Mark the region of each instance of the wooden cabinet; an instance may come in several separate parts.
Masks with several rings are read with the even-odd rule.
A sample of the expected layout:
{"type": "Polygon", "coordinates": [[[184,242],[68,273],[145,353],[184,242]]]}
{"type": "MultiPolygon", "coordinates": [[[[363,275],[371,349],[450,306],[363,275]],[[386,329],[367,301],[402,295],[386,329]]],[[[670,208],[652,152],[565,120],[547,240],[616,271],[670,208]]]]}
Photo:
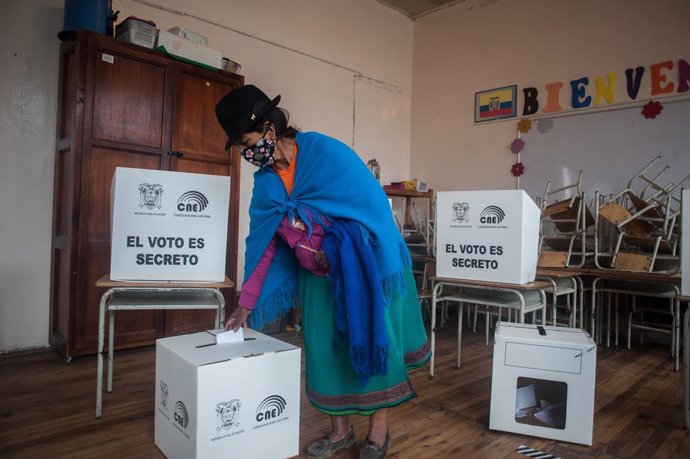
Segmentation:
{"type": "MultiPolygon", "coordinates": [[[[98,304],[104,290],[95,288],[94,282],[109,271],[110,255],[110,185],[115,168],[119,166],[231,176],[226,273],[232,279],[236,278],[239,165],[224,149],[225,135],[215,118],[214,105],[228,91],[243,84],[243,76],[220,71],[212,71],[175,60],[152,51],[98,34],[80,31],[75,41],[63,43],[61,47],[53,226],[50,323],[50,344],[68,357],[96,353],[98,334],[98,304]]],[[[213,324],[213,311],[146,311],[123,314],[116,323],[116,347],[121,348],[152,344],[156,338],[211,328],[213,324]]],[[[234,299],[234,289],[223,292],[231,303],[234,299]]]]}

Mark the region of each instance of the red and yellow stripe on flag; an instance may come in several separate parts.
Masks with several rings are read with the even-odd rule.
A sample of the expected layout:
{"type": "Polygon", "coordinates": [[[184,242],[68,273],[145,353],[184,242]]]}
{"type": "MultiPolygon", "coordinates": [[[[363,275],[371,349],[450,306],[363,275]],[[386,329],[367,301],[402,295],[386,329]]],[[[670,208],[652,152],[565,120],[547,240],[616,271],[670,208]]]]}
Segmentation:
{"type": "Polygon", "coordinates": [[[479,119],[490,118],[494,118],[513,115],[516,101],[514,99],[514,92],[510,87],[479,94],[479,119]]]}

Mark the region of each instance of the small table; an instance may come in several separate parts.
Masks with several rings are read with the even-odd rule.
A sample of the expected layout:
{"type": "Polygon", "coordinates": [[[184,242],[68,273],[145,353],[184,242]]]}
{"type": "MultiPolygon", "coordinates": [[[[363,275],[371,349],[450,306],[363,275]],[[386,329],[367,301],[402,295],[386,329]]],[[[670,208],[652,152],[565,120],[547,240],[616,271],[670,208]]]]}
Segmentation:
{"type": "Polygon", "coordinates": [[[537,281],[525,284],[514,284],[439,277],[431,277],[430,279],[434,285],[432,293],[431,332],[431,353],[429,378],[433,379],[435,364],[435,344],[436,304],[440,301],[454,301],[459,303],[457,339],[457,354],[456,367],[460,368],[461,354],[462,320],[465,302],[515,310],[518,315],[520,323],[524,323],[525,314],[538,311],[542,311],[542,323],[545,324],[546,314],[546,300],[544,289],[551,288],[551,282],[537,281]],[[442,291],[445,286],[456,287],[462,287],[464,291],[441,296],[442,291]]]}
{"type": "Polygon", "coordinates": [[[109,311],[108,352],[108,368],[107,391],[112,392],[115,311],[132,310],[216,309],[216,327],[219,328],[224,319],[224,312],[225,300],[220,290],[222,288],[232,288],[234,284],[226,276],[224,282],[172,282],[168,281],[156,282],[151,281],[141,282],[114,281],[110,279],[111,275],[107,274],[94,283],[96,287],[104,287],[109,289],[101,296],[99,311],[99,326],[97,376],[96,418],[100,418],[102,413],[103,359],[103,352],[105,337],[105,313],[109,311]]]}

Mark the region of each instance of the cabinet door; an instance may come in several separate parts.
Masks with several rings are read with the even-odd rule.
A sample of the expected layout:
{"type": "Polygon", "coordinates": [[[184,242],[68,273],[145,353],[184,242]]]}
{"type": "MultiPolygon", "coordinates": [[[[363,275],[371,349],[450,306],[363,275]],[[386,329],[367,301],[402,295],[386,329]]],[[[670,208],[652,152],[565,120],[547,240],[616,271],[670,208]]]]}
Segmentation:
{"type": "MultiPolygon", "coordinates": [[[[173,126],[171,148],[174,153],[170,163],[170,169],[175,171],[230,176],[231,186],[226,259],[226,275],[234,280],[236,273],[237,227],[237,201],[239,193],[239,170],[234,164],[229,151],[225,152],[226,135],[216,120],[215,106],[220,99],[231,90],[243,83],[242,77],[224,72],[214,72],[184,64],[177,64],[173,104],[173,126]]],[[[212,311],[194,310],[183,310],[179,311],[167,311],[165,318],[165,336],[188,333],[213,328],[215,315],[212,311]]],[[[233,300],[235,289],[227,289],[222,292],[227,300],[233,300]]]]}
{"type": "MultiPolygon", "coordinates": [[[[227,241],[226,264],[226,275],[231,279],[235,279],[236,267],[236,226],[232,223],[236,221],[238,185],[238,175],[231,164],[217,163],[195,160],[184,156],[180,158],[173,158],[171,162],[171,169],[176,171],[214,175],[230,176],[231,180],[231,190],[227,241]]],[[[166,311],[165,320],[165,336],[176,335],[211,329],[214,325],[215,312],[207,310],[181,310],[177,311],[166,311]]],[[[235,288],[222,290],[226,300],[234,298],[235,288]]]]}
{"type": "Polygon", "coordinates": [[[100,43],[91,47],[89,57],[92,62],[93,80],[90,109],[92,113],[87,114],[86,121],[91,122],[90,131],[92,139],[97,143],[106,144],[111,142],[128,145],[141,150],[162,150],[165,146],[170,133],[169,120],[169,102],[166,97],[170,80],[169,76],[174,65],[162,57],[148,55],[126,48],[120,48],[109,43],[100,43]]]}
{"type": "MultiPolygon", "coordinates": [[[[89,65],[87,71],[86,101],[83,140],[82,192],[80,198],[79,274],[76,313],[75,355],[96,351],[98,332],[98,318],[100,298],[106,289],[96,289],[93,284],[101,277],[109,272],[111,247],[110,232],[110,185],[117,166],[159,170],[167,167],[168,161],[167,153],[169,142],[169,117],[171,101],[170,73],[174,67],[173,63],[159,56],[146,54],[114,41],[97,39],[89,41],[89,65]]],[[[115,344],[119,348],[149,344],[163,333],[163,313],[154,311],[118,313],[116,323],[115,344]]]]}
{"type": "MultiPolygon", "coordinates": [[[[110,185],[116,167],[121,166],[144,169],[160,169],[162,157],[158,155],[144,154],[127,151],[104,150],[95,146],[90,152],[88,178],[84,186],[84,198],[92,203],[86,212],[86,245],[81,252],[85,254],[81,262],[80,289],[83,293],[78,304],[77,319],[78,346],[85,349],[96,350],[98,334],[98,318],[100,299],[106,289],[93,287],[96,281],[109,272],[111,251],[110,224],[111,205],[110,198],[110,185]]],[[[121,348],[149,344],[162,335],[163,325],[163,314],[158,311],[128,311],[117,314],[115,333],[116,348],[121,348]]]]}
{"type": "Polygon", "coordinates": [[[229,152],[224,151],[227,137],[217,121],[215,114],[215,106],[220,99],[232,89],[241,85],[241,77],[223,72],[212,72],[199,68],[188,66],[179,65],[179,70],[176,74],[173,108],[173,123],[172,150],[186,158],[224,164],[230,164],[229,152]]]}

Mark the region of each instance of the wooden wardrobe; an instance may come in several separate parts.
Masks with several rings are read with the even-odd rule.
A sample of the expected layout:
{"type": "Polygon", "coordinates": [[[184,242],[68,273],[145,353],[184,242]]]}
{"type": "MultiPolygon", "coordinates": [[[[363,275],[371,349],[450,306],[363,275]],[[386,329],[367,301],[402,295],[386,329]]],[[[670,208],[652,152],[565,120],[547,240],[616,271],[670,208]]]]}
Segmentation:
{"type": "MultiPolygon", "coordinates": [[[[231,176],[226,274],[233,281],[236,277],[239,176],[239,164],[224,149],[226,137],[215,117],[214,106],[221,97],[244,82],[242,76],[222,71],[214,71],[173,59],[159,53],[96,33],[78,31],[75,40],[62,43],[60,60],[52,242],[50,326],[50,344],[68,358],[95,353],[97,349],[99,300],[105,289],[94,288],[95,281],[110,271],[110,188],[112,176],[117,166],[231,176]]],[[[214,311],[145,311],[122,314],[116,322],[116,349],[153,344],[156,338],[213,328],[214,311]]],[[[224,291],[227,303],[235,302],[234,288],[224,291]]]]}

